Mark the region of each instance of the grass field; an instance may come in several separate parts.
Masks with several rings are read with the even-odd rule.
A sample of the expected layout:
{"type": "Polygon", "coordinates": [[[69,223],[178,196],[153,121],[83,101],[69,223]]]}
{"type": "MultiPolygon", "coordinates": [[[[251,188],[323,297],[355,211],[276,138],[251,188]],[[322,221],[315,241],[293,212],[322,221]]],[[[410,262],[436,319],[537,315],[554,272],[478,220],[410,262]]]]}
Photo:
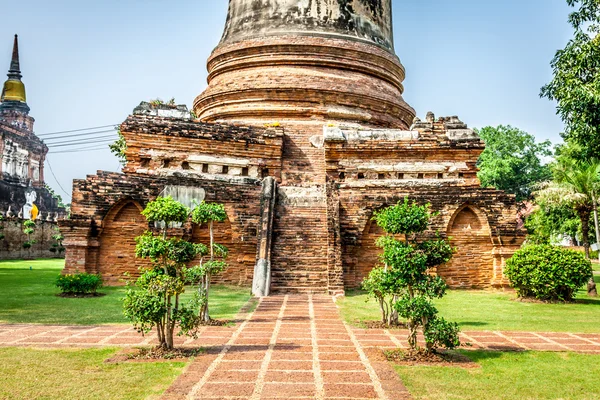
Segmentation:
{"type": "Polygon", "coordinates": [[[129,363],[109,364],[103,362],[119,350],[113,348],[77,350],[50,350],[15,348],[0,348],[0,399],[54,399],[59,400],[82,399],[157,399],[183,370],[185,364],[178,362],[144,363],[129,363]]]}
{"type": "Polygon", "coordinates": [[[397,366],[396,370],[415,399],[440,400],[451,399],[474,400],[500,400],[504,399],[535,400],[555,399],[588,400],[600,398],[600,386],[598,386],[597,377],[600,373],[600,355],[588,355],[571,353],[525,352],[519,353],[509,352],[460,351],[479,364],[482,368],[464,369],[456,367],[412,367],[397,366]]]}
{"type": "MultiPolygon", "coordinates": [[[[469,291],[452,290],[443,298],[435,302],[442,316],[448,320],[458,322],[462,330],[501,330],[575,332],[583,333],[600,332],[600,325],[597,320],[600,313],[600,298],[589,298],[583,290],[579,292],[576,303],[570,304],[548,304],[523,302],[515,300],[516,296],[513,292],[469,291]]],[[[363,321],[380,319],[379,309],[375,301],[365,302],[367,298],[365,292],[356,291],[347,293],[345,298],[338,300],[344,320],[354,324],[359,324],[363,321]]],[[[600,276],[596,276],[596,281],[600,283],[600,276]]]]}
{"type": "MultiPolygon", "coordinates": [[[[76,299],[56,297],[60,290],[54,286],[54,282],[64,265],[64,260],[53,259],[49,260],[19,261],[0,261],[0,323],[7,323],[74,324],[86,325],[101,324],[128,323],[122,313],[122,299],[125,289],[121,287],[104,287],[99,291],[107,295],[102,297],[76,299]]],[[[250,297],[249,289],[235,287],[215,286],[211,291],[210,304],[212,317],[216,319],[232,319],[250,297]]]]}

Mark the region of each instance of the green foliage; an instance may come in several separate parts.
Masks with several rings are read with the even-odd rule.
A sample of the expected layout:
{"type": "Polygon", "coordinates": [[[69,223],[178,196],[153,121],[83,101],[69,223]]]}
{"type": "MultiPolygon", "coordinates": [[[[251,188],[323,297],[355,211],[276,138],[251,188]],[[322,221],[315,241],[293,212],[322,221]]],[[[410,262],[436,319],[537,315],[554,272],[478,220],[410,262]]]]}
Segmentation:
{"type": "Polygon", "coordinates": [[[24,221],[23,222],[23,232],[26,236],[27,234],[27,239],[22,245],[23,248],[29,250],[37,241],[32,239],[31,236],[35,231],[36,224],[34,221],[30,220],[26,220],[24,221]]]}
{"type": "Polygon", "coordinates": [[[199,266],[191,270],[189,274],[191,282],[198,285],[197,296],[197,300],[200,307],[199,317],[205,322],[209,322],[210,318],[208,305],[208,301],[212,276],[223,271],[229,265],[224,261],[228,256],[229,251],[226,246],[215,243],[213,231],[214,222],[222,222],[227,220],[227,215],[223,204],[211,203],[202,202],[196,205],[192,212],[192,221],[199,225],[208,224],[210,239],[209,247],[210,259],[206,262],[202,259],[199,266]],[[215,257],[221,259],[216,261],[215,257]]]}
{"type": "Polygon", "coordinates": [[[443,318],[435,316],[427,322],[427,325],[424,330],[424,337],[428,347],[434,348],[438,348],[440,347],[452,349],[459,347],[461,345],[459,335],[460,330],[457,323],[447,321],[443,318]]]}
{"type": "Polygon", "coordinates": [[[175,200],[170,196],[165,197],[159,197],[155,200],[149,203],[142,213],[143,216],[150,222],[165,222],[167,225],[171,223],[182,223],[187,221],[190,213],[188,208],[179,202],[175,200]]]}
{"type": "Polygon", "coordinates": [[[408,198],[405,198],[403,203],[399,203],[394,206],[386,208],[376,212],[373,218],[377,223],[386,233],[394,235],[397,234],[403,234],[408,235],[422,232],[427,229],[431,215],[430,212],[430,204],[419,206],[414,202],[410,203],[408,198]]]}
{"type": "Polygon", "coordinates": [[[501,126],[495,127],[485,127],[477,132],[487,145],[478,162],[479,171],[478,177],[484,187],[493,187],[515,195],[518,202],[531,198],[532,188],[534,184],[550,179],[551,172],[548,166],[543,163],[543,158],[552,155],[550,140],[537,144],[534,136],[511,126],[501,126]]]}
{"type": "Polygon", "coordinates": [[[108,145],[111,152],[118,158],[121,165],[125,166],[127,162],[126,154],[127,148],[127,144],[125,139],[121,132],[120,128],[117,132],[119,138],[113,143],[108,145]]]}
{"type": "Polygon", "coordinates": [[[100,275],[82,273],[78,274],[59,275],[56,280],[56,285],[64,294],[95,294],[98,289],[102,287],[102,279],[100,275]]]}
{"type": "Polygon", "coordinates": [[[64,203],[62,198],[61,195],[56,194],[55,192],[49,185],[45,184],[44,185],[45,189],[50,193],[53,198],[57,200],[57,203],[58,207],[68,209],[69,207],[69,205],[64,203]]]}
{"type": "Polygon", "coordinates": [[[205,223],[214,222],[222,222],[227,219],[227,215],[223,204],[207,203],[203,201],[197,205],[192,212],[192,219],[194,223],[201,225],[205,223]]]}
{"type": "Polygon", "coordinates": [[[505,273],[520,297],[529,297],[541,300],[564,301],[569,301],[573,299],[578,289],[592,278],[592,270],[590,262],[582,253],[549,245],[531,245],[523,248],[516,252],[512,258],[507,261],[505,273]]]}
{"type": "Polygon", "coordinates": [[[140,332],[146,333],[156,326],[160,346],[166,349],[172,349],[174,345],[174,332],[176,327],[180,327],[180,334],[196,337],[200,320],[198,316],[198,302],[194,297],[185,305],[180,300],[180,296],[184,293],[187,280],[186,265],[200,255],[207,253],[207,246],[199,244],[195,244],[176,238],[167,238],[167,225],[173,222],[186,222],[189,217],[189,209],[171,197],[161,197],[149,203],[142,213],[149,222],[165,222],[161,236],[156,236],[150,231],[136,239],[136,257],[151,260],[154,266],[152,270],[144,270],[133,286],[129,281],[129,287],[123,300],[124,314],[140,332]]]}
{"type": "Polygon", "coordinates": [[[552,241],[559,235],[566,235],[573,238],[581,231],[581,226],[580,219],[572,208],[565,205],[539,204],[536,208],[527,218],[525,222],[525,226],[528,232],[527,243],[534,244],[552,244],[552,241]]]}
{"type": "Polygon", "coordinates": [[[541,90],[541,96],[557,102],[557,113],[565,124],[566,131],[563,136],[568,140],[575,142],[581,145],[583,159],[597,156],[600,152],[600,3],[596,0],[567,0],[568,5],[577,8],[568,18],[574,30],[574,36],[562,50],[557,51],[551,63],[554,77],[551,82],[544,86],[541,90]]]}
{"type": "Polygon", "coordinates": [[[438,312],[431,299],[444,297],[447,287],[442,278],[428,274],[430,269],[445,263],[451,259],[454,250],[447,241],[439,237],[433,240],[418,240],[420,235],[427,229],[431,218],[430,205],[419,205],[412,203],[406,198],[404,202],[382,210],[375,215],[374,220],[389,234],[406,234],[406,240],[402,241],[393,236],[381,236],[375,244],[383,249],[379,259],[385,267],[374,269],[363,283],[363,288],[369,292],[369,298],[375,298],[379,303],[382,313],[383,322],[390,324],[396,322],[398,316],[407,320],[409,331],[408,341],[411,349],[418,350],[417,337],[418,331],[422,330],[426,338],[426,351],[431,352],[440,346],[451,348],[459,346],[458,326],[437,317],[438,312]],[[413,235],[413,241],[408,240],[408,235],[413,235]]]}
{"type": "MultiPolygon", "coordinates": [[[[590,235],[590,219],[597,204],[600,191],[600,161],[593,159],[586,161],[580,161],[565,157],[559,157],[556,164],[553,168],[553,181],[544,183],[535,194],[538,204],[557,207],[570,207],[580,220],[582,237],[586,253],[589,259],[590,235]]],[[[590,293],[595,290],[591,281],[590,293]]]]}

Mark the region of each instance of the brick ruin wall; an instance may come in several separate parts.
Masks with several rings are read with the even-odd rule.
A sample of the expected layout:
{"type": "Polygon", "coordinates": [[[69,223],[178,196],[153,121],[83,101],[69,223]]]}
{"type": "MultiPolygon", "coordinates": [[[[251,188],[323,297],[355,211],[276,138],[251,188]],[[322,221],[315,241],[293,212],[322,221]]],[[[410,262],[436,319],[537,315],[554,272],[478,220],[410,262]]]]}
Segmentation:
{"type": "MultiPolygon", "coordinates": [[[[247,285],[251,283],[256,260],[261,208],[261,168],[266,168],[279,181],[272,234],[272,291],[277,292],[316,292],[343,293],[344,289],[357,287],[377,263],[379,250],[374,244],[381,231],[370,220],[375,210],[394,204],[406,196],[420,203],[430,202],[434,211],[439,211],[428,234],[449,238],[458,249],[453,261],[437,270],[453,287],[486,287],[507,285],[502,272],[505,260],[522,244],[524,234],[517,229],[514,197],[492,189],[481,189],[476,176],[476,161],[484,146],[480,140],[464,132],[447,133],[450,122],[442,120],[420,131],[343,131],[343,141],[334,127],[319,136],[317,129],[296,126],[273,129],[231,127],[231,132],[222,125],[187,122],[133,116],[124,124],[129,162],[124,174],[102,173],[74,183],[72,219],[61,224],[68,248],[66,272],[85,271],[102,273],[112,285],[121,283],[123,273],[138,274],[138,266],[149,265],[134,258],[134,238],[151,228],[139,212],[168,185],[204,188],[207,201],[224,203],[230,220],[216,226],[216,239],[230,248],[230,267],[217,280],[226,284],[247,285]],[[287,134],[296,135],[287,150],[287,134]],[[252,176],[242,174],[242,164],[252,176]]],[[[208,242],[207,229],[188,224],[170,233],[195,242],[208,242]]]]}
{"type": "Polygon", "coordinates": [[[65,252],[60,253],[57,251],[53,252],[49,249],[58,249],[58,244],[52,237],[58,233],[58,223],[51,221],[37,221],[34,232],[30,237],[37,242],[29,249],[24,249],[23,245],[28,239],[27,235],[23,233],[23,221],[16,219],[0,221],[0,225],[3,229],[0,230],[0,234],[4,235],[4,239],[0,239],[0,260],[11,260],[41,258],[65,258],[65,252]]]}
{"type": "Polygon", "coordinates": [[[357,190],[353,188],[340,187],[340,212],[342,257],[345,287],[357,288],[373,267],[379,264],[379,255],[382,250],[375,245],[376,239],[384,233],[371,219],[373,212],[402,200],[406,197],[421,204],[431,203],[432,210],[441,213],[432,219],[431,227],[426,233],[426,237],[435,237],[438,232],[441,237],[450,239],[452,245],[458,249],[450,263],[439,267],[436,272],[445,279],[452,288],[484,288],[494,286],[506,286],[507,282],[502,273],[505,259],[522,244],[523,236],[516,233],[515,210],[513,198],[497,190],[452,186],[435,186],[428,188],[400,184],[392,189],[367,186],[368,190],[357,190]]]}
{"type": "MultiPolygon", "coordinates": [[[[166,186],[171,185],[202,187],[206,194],[205,201],[224,203],[229,218],[228,222],[215,225],[216,239],[230,247],[229,268],[215,281],[237,285],[246,284],[251,280],[256,257],[258,223],[260,211],[260,183],[249,179],[247,183],[228,183],[178,177],[153,177],[106,173],[99,174],[74,183],[72,218],[61,222],[61,230],[65,237],[65,244],[68,248],[65,273],[85,272],[92,273],[103,273],[108,284],[122,284],[123,274],[127,273],[134,277],[138,275],[140,266],[150,266],[147,261],[135,259],[135,237],[152,228],[140,213],[149,201],[155,200],[166,186]]],[[[186,223],[182,228],[170,230],[169,235],[208,244],[208,234],[205,228],[186,223]]]]}

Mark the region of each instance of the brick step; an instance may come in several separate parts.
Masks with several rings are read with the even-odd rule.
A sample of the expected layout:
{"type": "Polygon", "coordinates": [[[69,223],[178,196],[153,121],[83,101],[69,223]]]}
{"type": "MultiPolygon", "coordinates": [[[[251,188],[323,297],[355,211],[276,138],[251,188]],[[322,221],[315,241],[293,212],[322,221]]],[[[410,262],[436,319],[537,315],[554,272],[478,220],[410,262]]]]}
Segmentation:
{"type": "Polygon", "coordinates": [[[328,290],[327,287],[312,287],[314,286],[306,287],[302,287],[298,286],[292,287],[278,287],[272,285],[271,290],[271,294],[328,294],[328,290]]]}

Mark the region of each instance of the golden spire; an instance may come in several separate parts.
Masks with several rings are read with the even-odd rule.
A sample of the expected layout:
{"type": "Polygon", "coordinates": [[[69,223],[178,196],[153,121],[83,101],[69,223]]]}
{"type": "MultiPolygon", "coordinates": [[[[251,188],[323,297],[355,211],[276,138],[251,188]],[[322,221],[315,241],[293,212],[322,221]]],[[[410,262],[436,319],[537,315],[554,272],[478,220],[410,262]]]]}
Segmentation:
{"type": "Polygon", "coordinates": [[[13,52],[9,71],[8,72],[8,80],[5,82],[0,99],[1,102],[19,102],[26,103],[26,93],[24,84],[21,80],[22,76],[20,69],[18,41],[18,35],[15,35],[14,42],[13,52]]]}

